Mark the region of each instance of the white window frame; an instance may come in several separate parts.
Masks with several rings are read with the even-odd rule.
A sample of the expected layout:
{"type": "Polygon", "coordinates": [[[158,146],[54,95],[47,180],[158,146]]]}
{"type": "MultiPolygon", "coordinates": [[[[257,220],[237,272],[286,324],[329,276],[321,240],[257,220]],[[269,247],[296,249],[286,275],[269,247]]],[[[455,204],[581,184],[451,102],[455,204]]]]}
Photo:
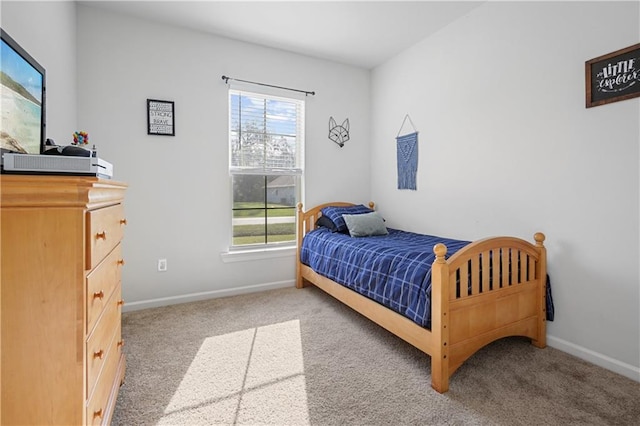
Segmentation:
{"type": "MultiPolygon", "coordinates": [[[[228,93],[229,110],[228,133],[229,165],[231,210],[231,239],[228,252],[223,254],[223,261],[228,262],[238,261],[237,256],[230,257],[229,255],[243,253],[247,255],[238,260],[252,260],[262,258],[269,258],[274,255],[279,256],[294,253],[296,243],[295,230],[293,240],[284,242],[267,242],[252,244],[234,244],[234,198],[233,175],[250,175],[264,176],[273,175],[293,175],[297,178],[296,191],[296,202],[294,202],[294,230],[297,229],[295,207],[298,202],[303,202],[304,189],[305,109],[305,102],[304,98],[281,93],[275,93],[271,90],[265,91],[250,90],[244,87],[236,84],[230,86],[228,93]],[[295,168],[278,168],[268,167],[264,164],[260,167],[237,167],[233,165],[233,157],[232,144],[233,140],[232,119],[232,99],[233,95],[245,95],[270,100],[280,100],[297,104],[296,129],[296,149],[297,163],[295,168]]],[[[265,208],[268,203],[265,198],[265,208]]]]}

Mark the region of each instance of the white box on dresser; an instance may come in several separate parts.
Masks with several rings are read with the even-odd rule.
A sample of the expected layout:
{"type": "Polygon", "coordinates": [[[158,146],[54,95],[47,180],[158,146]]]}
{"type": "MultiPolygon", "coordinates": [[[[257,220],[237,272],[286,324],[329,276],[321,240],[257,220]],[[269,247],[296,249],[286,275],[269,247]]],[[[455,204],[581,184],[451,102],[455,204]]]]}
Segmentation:
{"type": "Polygon", "coordinates": [[[1,268],[0,314],[1,318],[0,350],[1,364],[0,424],[47,425],[110,424],[120,385],[124,382],[125,362],[121,332],[121,271],[124,264],[121,247],[126,222],[123,203],[127,184],[92,177],[19,175],[1,175],[0,180],[0,245],[1,268]]]}

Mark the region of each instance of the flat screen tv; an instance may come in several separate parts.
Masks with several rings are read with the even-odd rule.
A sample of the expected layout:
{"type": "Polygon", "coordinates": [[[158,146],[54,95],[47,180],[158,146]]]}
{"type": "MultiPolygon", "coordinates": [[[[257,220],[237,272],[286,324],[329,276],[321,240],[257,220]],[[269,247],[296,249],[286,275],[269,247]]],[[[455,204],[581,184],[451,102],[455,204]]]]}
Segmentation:
{"type": "Polygon", "coordinates": [[[0,62],[0,92],[1,112],[0,135],[0,155],[8,152],[28,154],[39,154],[43,152],[45,137],[45,69],[13,39],[4,30],[0,29],[1,35],[0,62]]]}

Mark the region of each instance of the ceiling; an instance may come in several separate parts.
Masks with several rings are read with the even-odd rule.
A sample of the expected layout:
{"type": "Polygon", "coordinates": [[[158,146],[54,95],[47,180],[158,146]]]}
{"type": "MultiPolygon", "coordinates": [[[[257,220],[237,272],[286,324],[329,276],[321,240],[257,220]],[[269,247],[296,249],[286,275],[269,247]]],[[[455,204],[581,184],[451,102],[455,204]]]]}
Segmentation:
{"type": "Polygon", "coordinates": [[[305,55],[370,69],[385,62],[407,48],[444,27],[483,3],[482,1],[280,1],[109,1],[86,0],[79,3],[156,22],[183,27],[305,55]]]}

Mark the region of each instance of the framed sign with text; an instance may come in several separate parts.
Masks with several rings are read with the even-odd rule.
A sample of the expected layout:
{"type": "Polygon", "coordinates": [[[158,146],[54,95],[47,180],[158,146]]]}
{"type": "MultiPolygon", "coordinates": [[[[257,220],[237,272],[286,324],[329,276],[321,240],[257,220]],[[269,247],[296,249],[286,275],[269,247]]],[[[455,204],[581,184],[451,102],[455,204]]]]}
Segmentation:
{"type": "Polygon", "coordinates": [[[161,100],[147,99],[147,133],[150,135],[160,135],[175,136],[174,107],[174,102],[161,100]]]}
{"type": "Polygon", "coordinates": [[[618,101],[634,98],[640,96],[640,43],[587,61],[585,65],[586,99],[586,107],[588,108],[618,101]]]}

